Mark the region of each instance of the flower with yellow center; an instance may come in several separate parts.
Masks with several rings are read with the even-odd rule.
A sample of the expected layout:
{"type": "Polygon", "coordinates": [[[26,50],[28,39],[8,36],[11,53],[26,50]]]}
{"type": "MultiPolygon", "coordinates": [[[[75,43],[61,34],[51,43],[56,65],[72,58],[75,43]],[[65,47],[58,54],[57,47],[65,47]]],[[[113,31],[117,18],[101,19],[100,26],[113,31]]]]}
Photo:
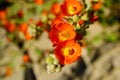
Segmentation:
{"type": "Polygon", "coordinates": [[[59,39],[62,41],[64,41],[68,39],[70,35],[69,34],[67,31],[63,31],[59,33],[59,39]]]}
{"type": "Polygon", "coordinates": [[[68,8],[68,13],[70,14],[74,14],[76,10],[76,7],[70,6],[68,8]]]}
{"type": "Polygon", "coordinates": [[[59,61],[59,63],[63,65],[68,64],[70,64],[76,61],[80,58],[81,54],[81,47],[78,43],[73,40],[69,40],[65,41],[57,45],[56,50],[55,48],[54,52],[56,56],[59,61]]]}
{"type": "Polygon", "coordinates": [[[61,9],[62,13],[66,16],[70,16],[80,13],[83,7],[81,3],[77,0],[65,0],[63,4],[61,5],[61,9]]]}
{"type": "Polygon", "coordinates": [[[50,38],[53,43],[53,45],[59,44],[60,43],[64,41],[74,39],[76,35],[76,31],[75,33],[73,26],[67,23],[61,23],[56,25],[55,25],[51,27],[51,30],[49,34],[50,38]]]}

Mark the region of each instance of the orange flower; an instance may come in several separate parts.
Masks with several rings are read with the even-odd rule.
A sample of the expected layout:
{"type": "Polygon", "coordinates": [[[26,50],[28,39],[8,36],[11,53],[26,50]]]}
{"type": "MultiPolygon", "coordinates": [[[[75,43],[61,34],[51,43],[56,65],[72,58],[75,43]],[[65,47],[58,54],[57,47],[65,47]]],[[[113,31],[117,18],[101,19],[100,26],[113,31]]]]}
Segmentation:
{"type": "Polygon", "coordinates": [[[66,16],[70,16],[80,13],[83,7],[81,3],[77,0],[65,0],[63,4],[61,5],[61,9],[62,13],[66,16]]]}
{"type": "Polygon", "coordinates": [[[34,22],[33,18],[29,18],[29,24],[35,23],[34,22]]]}
{"type": "Polygon", "coordinates": [[[6,73],[5,74],[6,76],[10,76],[12,72],[12,69],[9,67],[6,68],[6,73]]]}
{"type": "Polygon", "coordinates": [[[5,29],[6,28],[8,32],[14,32],[16,28],[16,24],[15,23],[11,23],[7,21],[6,21],[4,25],[5,25],[5,29]]]}
{"type": "Polygon", "coordinates": [[[25,39],[27,40],[31,40],[33,38],[29,33],[28,31],[25,31],[24,36],[25,34],[25,39]]]}
{"type": "Polygon", "coordinates": [[[34,0],[35,3],[39,5],[42,5],[44,2],[44,0],[34,0]]]}
{"type": "Polygon", "coordinates": [[[28,24],[26,23],[21,23],[19,26],[19,30],[24,33],[27,29],[28,28],[28,24]]]}
{"type": "Polygon", "coordinates": [[[2,20],[6,18],[6,11],[4,10],[0,10],[0,20],[2,20]]]}
{"type": "Polygon", "coordinates": [[[62,20],[64,19],[56,17],[52,22],[51,27],[54,26],[59,25],[60,23],[64,23],[66,22],[62,20]]]}
{"type": "Polygon", "coordinates": [[[99,10],[102,4],[102,1],[100,0],[97,2],[93,2],[92,0],[92,8],[95,10],[99,10]]]}
{"type": "Polygon", "coordinates": [[[28,24],[26,23],[22,23],[21,25],[20,23],[19,29],[22,33],[23,32],[26,40],[29,40],[33,37],[29,34],[28,29],[28,24]]]}
{"type": "Polygon", "coordinates": [[[56,15],[58,15],[60,12],[60,4],[56,2],[56,3],[53,4],[51,10],[52,13],[56,15]]]}
{"type": "Polygon", "coordinates": [[[65,41],[57,45],[56,49],[54,51],[55,54],[61,65],[62,63],[63,65],[66,64],[70,64],[76,61],[80,58],[81,54],[81,47],[78,43],[73,40],[68,40],[70,41],[65,41]]]}
{"type": "Polygon", "coordinates": [[[84,20],[80,20],[78,21],[79,25],[85,24],[84,23],[85,21],[84,20]]]}
{"type": "Polygon", "coordinates": [[[23,60],[25,63],[29,61],[30,59],[28,54],[24,54],[23,56],[23,60]]]}
{"type": "Polygon", "coordinates": [[[42,14],[43,16],[47,16],[48,15],[48,11],[44,10],[43,9],[42,14]]]}
{"type": "Polygon", "coordinates": [[[6,10],[0,10],[0,19],[3,24],[6,24],[7,20],[6,19],[6,10]]]}
{"type": "Polygon", "coordinates": [[[48,34],[50,34],[50,38],[53,43],[53,45],[55,45],[61,42],[68,40],[74,39],[76,35],[76,31],[75,33],[73,26],[67,23],[61,23],[57,25],[54,25],[51,29],[50,33],[48,34]]]}

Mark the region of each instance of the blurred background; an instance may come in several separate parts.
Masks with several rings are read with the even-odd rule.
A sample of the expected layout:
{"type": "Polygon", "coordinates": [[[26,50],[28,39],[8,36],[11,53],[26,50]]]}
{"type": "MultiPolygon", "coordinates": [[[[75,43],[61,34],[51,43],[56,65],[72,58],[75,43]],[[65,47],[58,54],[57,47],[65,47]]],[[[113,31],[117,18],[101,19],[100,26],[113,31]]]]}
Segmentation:
{"type": "MultiPolygon", "coordinates": [[[[62,2],[62,0],[0,0],[0,80],[120,80],[120,0],[102,0],[102,4],[100,10],[96,13],[99,17],[98,21],[91,25],[90,26],[88,30],[87,28],[87,34],[83,39],[84,46],[82,51],[82,55],[79,61],[69,65],[67,65],[63,67],[61,72],[51,74],[47,73],[45,57],[50,53],[52,53],[53,48],[51,43],[48,37],[48,31],[50,26],[50,22],[48,22],[54,18],[54,17],[50,12],[51,7],[54,2],[62,2]],[[30,26],[30,29],[29,29],[33,36],[34,36],[34,32],[38,31],[38,32],[35,37],[37,39],[29,40],[32,38],[29,34],[20,32],[18,28],[15,27],[22,26],[28,26],[26,25],[30,26]],[[34,29],[35,26],[40,26],[36,29],[34,29]],[[11,25],[11,28],[7,27],[11,25]]],[[[19,29],[22,30],[24,29],[19,29]]]]}

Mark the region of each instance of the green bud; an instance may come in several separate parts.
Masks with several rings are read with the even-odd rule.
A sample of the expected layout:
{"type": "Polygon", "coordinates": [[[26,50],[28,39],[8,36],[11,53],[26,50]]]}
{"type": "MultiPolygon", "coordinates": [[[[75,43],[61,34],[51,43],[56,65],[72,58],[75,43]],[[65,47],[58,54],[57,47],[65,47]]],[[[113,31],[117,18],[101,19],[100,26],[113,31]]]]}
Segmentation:
{"type": "Polygon", "coordinates": [[[48,63],[47,67],[47,71],[48,73],[59,72],[61,71],[61,64],[60,66],[59,62],[54,54],[50,54],[46,59],[47,65],[48,63]]]}
{"type": "Polygon", "coordinates": [[[73,21],[73,22],[77,22],[79,18],[77,15],[75,15],[72,17],[73,21]]]}
{"type": "Polygon", "coordinates": [[[46,59],[47,64],[53,64],[54,60],[51,56],[48,56],[46,59]]]}
{"type": "Polygon", "coordinates": [[[56,72],[60,72],[61,70],[61,66],[59,64],[55,70],[56,72]]]}
{"type": "Polygon", "coordinates": [[[43,15],[41,17],[41,21],[43,22],[47,22],[47,16],[43,15]]]}
{"type": "Polygon", "coordinates": [[[47,71],[48,73],[52,73],[55,72],[55,65],[47,65],[47,71]]]}
{"type": "Polygon", "coordinates": [[[88,19],[88,14],[87,13],[85,14],[81,17],[81,20],[83,20],[87,21],[88,19]]]}
{"type": "Polygon", "coordinates": [[[53,63],[56,65],[59,64],[58,60],[56,58],[53,63]]]}
{"type": "Polygon", "coordinates": [[[36,34],[36,26],[33,24],[31,24],[28,28],[28,33],[29,31],[30,35],[35,36],[36,34]]]}
{"type": "Polygon", "coordinates": [[[80,29],[80,25],[77,23],[75,26],[75,30],[78,29],[80,29]]]}
{"type": "Polygon", "coordinates": [[[48,17],[50,19],[54,19],[56,17],[52,14],[49,14],[48,17]]]}

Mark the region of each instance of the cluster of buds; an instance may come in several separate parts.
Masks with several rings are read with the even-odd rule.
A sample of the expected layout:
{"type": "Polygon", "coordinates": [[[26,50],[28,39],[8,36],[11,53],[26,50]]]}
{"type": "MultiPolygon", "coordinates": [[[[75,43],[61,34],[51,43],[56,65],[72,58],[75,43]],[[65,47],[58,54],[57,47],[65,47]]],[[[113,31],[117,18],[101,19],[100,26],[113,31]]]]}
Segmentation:
{"type": "Polygon", "coordinates": [[[85,0],[84,1],[80,0],[65,0],[60,4],[61,3],[57,3],[53,4],[52,9],[52,13],[57,16],[52,20],[51,27],[49,34],[50,39],[52,42],[55,49],[54,50],[54,54],[58,60],[60,65],[62,66],[68,64],[70,64],[77,61],[80,58],[82,50],[82,43],[81,41],[86,34],[86,29],[89,28],[89,25],[96,21],[98,18],[99,17],[95,15],[95,11],[99,9],[97,8],[100,8],[101,1],[99,0],[97,0],[87,1],[91,3],[90,4],[86,4],[85,0]],[[91,5],[90,7],[86,5],[91,5]]]}
{"type": "Polygon", "coordinates": [[[58,60],[55,56],[54,54],[50,54],[46,59],[47,65],[48,63],[47,67],[47,71],[48,73],[59,72],[61,71],[61,65],[60,65],[58,60]]]}

